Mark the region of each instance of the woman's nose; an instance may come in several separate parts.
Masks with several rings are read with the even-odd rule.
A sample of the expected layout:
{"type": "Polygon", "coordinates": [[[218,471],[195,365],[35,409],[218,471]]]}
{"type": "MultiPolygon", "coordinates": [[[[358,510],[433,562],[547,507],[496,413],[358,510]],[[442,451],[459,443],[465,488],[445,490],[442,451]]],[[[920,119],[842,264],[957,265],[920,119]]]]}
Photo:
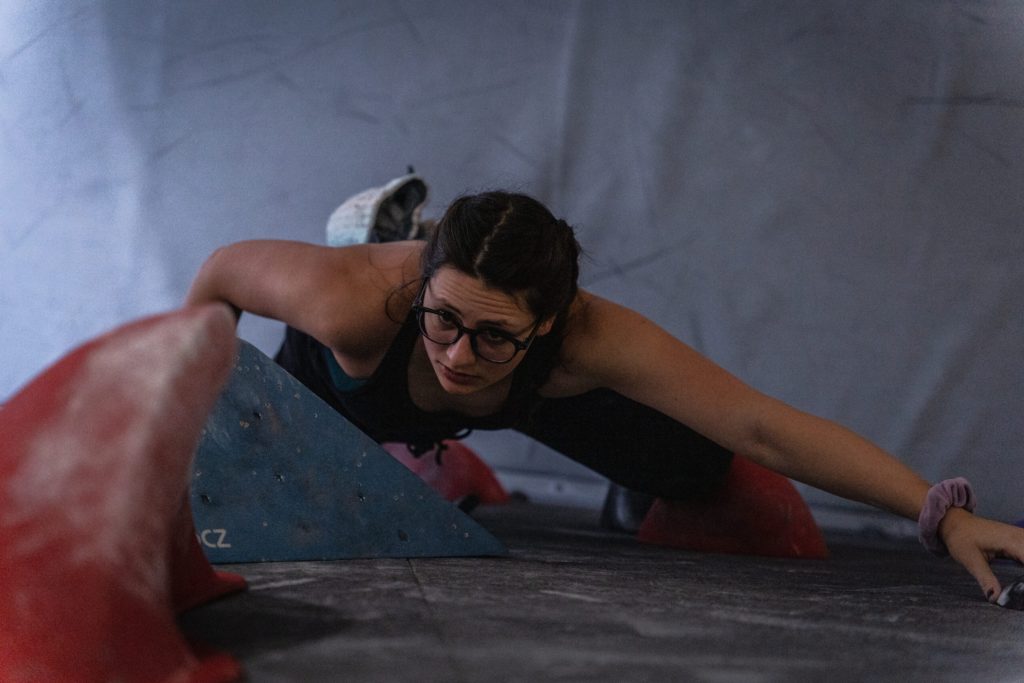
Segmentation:
{"type": "Polygon", "coordinates": [[[447,355],[453,367],[466,366],[473,364],[475,361],[475,356],[469,335],[463,335],[454,343],[448,346],[447,355]]]}

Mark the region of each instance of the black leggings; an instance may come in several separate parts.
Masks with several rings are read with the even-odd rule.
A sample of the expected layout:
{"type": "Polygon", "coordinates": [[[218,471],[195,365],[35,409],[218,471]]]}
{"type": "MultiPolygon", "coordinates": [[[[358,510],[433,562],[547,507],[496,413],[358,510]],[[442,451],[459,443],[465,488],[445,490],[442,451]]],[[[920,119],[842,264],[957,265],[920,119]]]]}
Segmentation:
{"type": "Polygon", "coordinates": [[[607,389],[597,389],[583,395],[561,399],[546,399],[540,403],[520,431],[630,490],[671,499],[683,499],[706,496],[721,486],[731,465],[732,453],[668,416],[607,389]]]}

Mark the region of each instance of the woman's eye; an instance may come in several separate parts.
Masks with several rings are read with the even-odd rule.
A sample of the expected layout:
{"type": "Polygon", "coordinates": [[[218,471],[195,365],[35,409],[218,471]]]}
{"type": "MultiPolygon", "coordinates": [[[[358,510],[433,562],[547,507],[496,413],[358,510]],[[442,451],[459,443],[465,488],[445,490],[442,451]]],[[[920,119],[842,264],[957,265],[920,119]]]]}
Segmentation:
{"type": "Polygon", "coordinates": [[[456,322],[456,318],[451,312],[442,310],[437,312],[437,315],[439,319],[443,324],[454,327],[456,322]]]}
{"type": "Polygon", "coordinates": [[[487,329],[481,332],[481,336],[488,344],[498,344],[508,342],[508,337],[499,331],[487,329]]]}

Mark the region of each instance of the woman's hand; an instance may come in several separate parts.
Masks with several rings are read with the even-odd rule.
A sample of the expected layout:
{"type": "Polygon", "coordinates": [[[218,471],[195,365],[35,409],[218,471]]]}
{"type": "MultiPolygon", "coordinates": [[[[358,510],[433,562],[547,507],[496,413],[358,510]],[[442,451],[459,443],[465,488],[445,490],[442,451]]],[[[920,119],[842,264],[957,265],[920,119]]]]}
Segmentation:
{"type": "Polygon", "coordinates": [[[976,516],[960,508],[950,508],[939,526],[939,534],[953,558],[973,576],[990,602],[995,602],[999,595],[1001,588],[998,580],[990,567],[990,562],[997,558],[1012,559],[1024,565],[1024,529],[976,516]]]}

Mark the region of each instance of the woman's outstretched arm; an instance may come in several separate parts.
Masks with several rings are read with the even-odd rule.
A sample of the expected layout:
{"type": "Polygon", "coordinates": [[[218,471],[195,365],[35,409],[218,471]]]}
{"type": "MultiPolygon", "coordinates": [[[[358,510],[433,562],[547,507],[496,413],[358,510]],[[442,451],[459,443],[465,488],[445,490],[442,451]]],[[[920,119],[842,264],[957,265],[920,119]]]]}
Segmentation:
{"type": "MultiPolygon", "coordinates": [[[[722,445],[784,475],[842,497],[873,505],[916,521],[928,494],[929,484],[908,467],[876,445],[840,425],[796,409],[756,391],[640,315],[601,298],[582,293],[581,305],[565,347],[569,371],[602,385],[667,414],[722,445]]],[[[998,594],[999,584],[988,563],[996,555],[1024,562],[1024,529],[981,518],[955,507],[942,520],[938,532],[953,557],[973,575],[990,600],[998,594]]]]}

